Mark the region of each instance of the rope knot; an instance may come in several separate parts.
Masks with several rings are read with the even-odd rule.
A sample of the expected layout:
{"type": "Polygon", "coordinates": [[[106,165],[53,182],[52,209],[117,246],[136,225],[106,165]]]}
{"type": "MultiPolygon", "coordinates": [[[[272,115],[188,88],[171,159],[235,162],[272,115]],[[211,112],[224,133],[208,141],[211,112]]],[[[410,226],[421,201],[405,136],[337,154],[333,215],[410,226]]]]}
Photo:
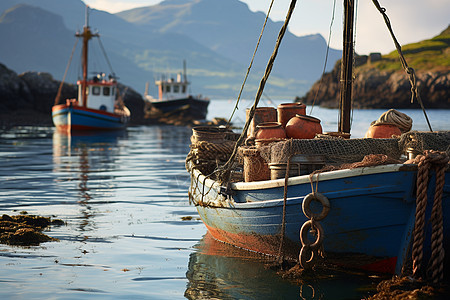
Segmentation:
{"type": "Polygon", "coordinates": [[[414,68],[410,67],[408,67],[405,69],[406,73],[410,75],[415,73],[414,68]]]}

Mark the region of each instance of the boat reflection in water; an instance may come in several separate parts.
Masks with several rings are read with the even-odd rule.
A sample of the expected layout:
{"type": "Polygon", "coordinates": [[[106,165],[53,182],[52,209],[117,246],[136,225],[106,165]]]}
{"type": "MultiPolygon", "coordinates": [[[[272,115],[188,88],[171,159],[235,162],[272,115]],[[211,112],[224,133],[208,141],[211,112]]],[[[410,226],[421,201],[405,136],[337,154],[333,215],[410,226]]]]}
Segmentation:
{"type": "Polygon", "coordinates": [[[111,195],[114,191],[115,179],[111,174],[117,167],[115,160],[118,156],[117,151],[119,151],[117,146],[118,140],[126,135],[126,131],[118,131],[98,132],[94,131],[86,132],[69,132],[56,130],[53,134],[53,172],[59,174],[59,186],[65,189],[65,194],[78,194],[71,198],[75,198],[81,207],[79,228],[81,232],[93,230],[96,227],[90,219],[97,213],[91,208],[91,204],[100,203],[102,198],[106,198],[111,199],[111,195]]]}
{"type": "Polygon", "coordinates": [[[243,250],[216,240],[208,232],[195,247],[198,251],[191,253],[186,276],[188,280],[185,297],[189,299],[328,299],[360,299],[368,296],[370,292],[375,290],[376,284],[375,280],[361,273],[345,273],[341,270],[328,270],[314,274],[314,276],[302,276],[302,279],[293,280],[283,279],[281,275],[270,269],[272,259],[267,256],[243,250]],[[366,284],[367,289],[359,289],[366,284]]]}

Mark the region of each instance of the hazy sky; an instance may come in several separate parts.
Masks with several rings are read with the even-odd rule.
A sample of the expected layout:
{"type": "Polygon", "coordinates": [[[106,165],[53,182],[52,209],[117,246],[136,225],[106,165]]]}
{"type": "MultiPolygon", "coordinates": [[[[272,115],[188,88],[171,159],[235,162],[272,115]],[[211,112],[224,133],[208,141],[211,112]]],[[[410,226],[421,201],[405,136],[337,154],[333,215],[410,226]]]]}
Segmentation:
{"type": "MultiPolygon", "coordinates": [[[[438,34],[450,24],[450,0],[379,0],[380,5],[386,8],[395,34],[401,45],[433,37],[438,34]]],[[[333,9],[333,3],[336,1],[335,16],[332,31],[331,46],[342,50],[342,0],[299,0],[290,22],[289,30],[296,35],[302,35],[319,33],[328,38],[333,9]]],[[[371,0],[356,0],[358,6],[356,35],[356,51],[360,54],[367,54],[371,52],[378,52],[387,53],[395,49],[381,15],[376,9],[371,0]]],[[[163,1],[157,0],[84,0],[84,2],[94,8],[103,10],[113,13],[132,8],[153,5],[163,1]]],[[[291,0],[275,0],[270,16],[273,21],[283,21],[291,0]]],[[[247,3],[251,11],[261,11],[266,13],[272,0],[240,0],[247,3]]]]}

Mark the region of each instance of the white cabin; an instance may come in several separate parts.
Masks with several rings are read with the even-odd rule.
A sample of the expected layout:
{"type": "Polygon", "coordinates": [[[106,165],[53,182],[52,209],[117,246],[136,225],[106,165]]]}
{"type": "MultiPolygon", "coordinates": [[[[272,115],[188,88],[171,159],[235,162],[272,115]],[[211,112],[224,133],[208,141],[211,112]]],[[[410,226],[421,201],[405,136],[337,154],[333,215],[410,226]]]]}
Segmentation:
{"type": "Polygon", "coordinates": [[[172,78],[168,79],[163,79],[155,81],[155,85],[157,86],[158,90],[158,96],[159,100],[169,100],[182,98],[186,98],[189,96],[188,91],[188,87],[189,83],[186,79],[182,79],[181,72],[177,76],[177,81],[172,78]]]}
{"type": "MultiPolygon", "coordinates": [[[[87,107],[92,109],[96,109],[108,112],[113,113],[115,108],[116,95],[117,91],[117,83],[115,79],[111,79],[107,80],[102,76],[97,76],[92,79],[86,82],[87,86],[87,107]]],[[[78,81],[78,99],[82,99],[82,81],[78,81]]]]}

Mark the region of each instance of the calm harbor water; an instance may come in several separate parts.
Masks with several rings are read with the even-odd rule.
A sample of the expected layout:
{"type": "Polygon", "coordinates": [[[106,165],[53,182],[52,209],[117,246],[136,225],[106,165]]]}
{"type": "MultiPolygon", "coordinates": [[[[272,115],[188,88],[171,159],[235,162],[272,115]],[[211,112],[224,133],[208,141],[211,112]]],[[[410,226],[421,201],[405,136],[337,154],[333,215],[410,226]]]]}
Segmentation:
{"type": "MultiPolygon", "coordinates": [[[[206,228],[198,217],[194,206],[189,205],[187,192],[190,181],[183,162],[189,150],[191,130],[185,127],[163,126],[130,127],[123,132],[84,136],[67,136],[54,131],[54,127],[19,127],[0,131],[0,213],[15,214],[25,211],[31,214],[55,217],[64,221],[66,225],[52,227],[45,233],[60,240],[31,247],[0,245],[0,299],[83,299],[88,298],[125,299],[303,299],[360,299],[371,294],[375,285],[382,279],[374,274],[329,272],[316,277],[306,279],[301,283],[288,281],[264,266],[265,258],[218,243],[206,235],[206,228]]],[[[354,112],[352,137],[361,137],[372,120],[377,118],[384,110],[359,110],[354,112]]],[[[325,131],[337,131],[337,110],[315,108],[312,114],[320,118],[325,131]]],[[[230,101],[216,101],[211,105],[209,117],[229,117],[234,104],[230,101]]],[[[434,130],[445,129],[448,125],[449,110],[436,110],[428,112],[434,130]]],[[[423,130],[427,128],[421,110],[402,110],[414,119],[413,129],[423,130]]],[[[249,101],[242,104],[235,120],[235,125],[242,125],[249,101]]]]}

